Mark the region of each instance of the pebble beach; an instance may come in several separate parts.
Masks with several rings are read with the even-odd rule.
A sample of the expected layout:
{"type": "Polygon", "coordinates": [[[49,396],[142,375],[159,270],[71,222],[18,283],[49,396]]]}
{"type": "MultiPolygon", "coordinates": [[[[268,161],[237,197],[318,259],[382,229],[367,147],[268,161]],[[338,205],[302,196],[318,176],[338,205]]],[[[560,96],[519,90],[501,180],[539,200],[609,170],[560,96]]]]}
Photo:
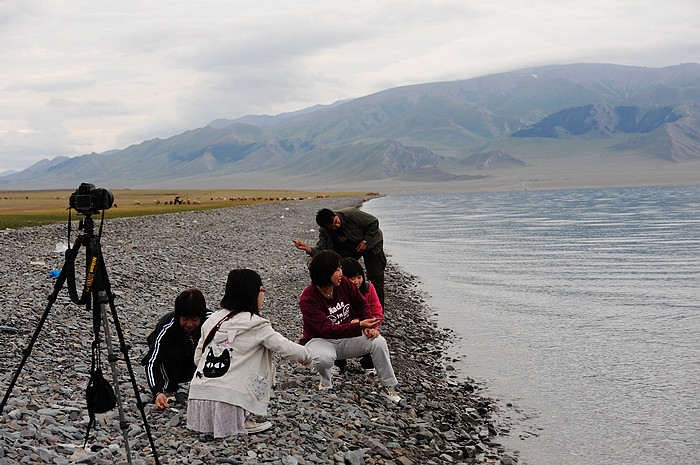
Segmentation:
{"type": "MultiPolygon", "coordinates": [[[[248,267],[259,273],[267,290],[261,315],[271,321],[274,329],[296,342],[302,333],[298,297],[308,282],[307,255],[293,247],[293,238],[314,244],[318,236],[314,217],[317,209],[362,205],[362,197],[287,200],[212,210],[106,220],[100,240],[121,329],[131,365],[160,464],[349,464],[354,465],[517,464],[518,454],[501,446],[499,436],[509,433],[507,425],[497,423],[498,402],[482,394],[480,385],[457,376],[444,353],[452,338],[449,330],[435,326],[416,278],[405,273],[390,257],[386,272],[386,310],[381,332],[387,339],[402,401],[395,405],[379,395],[376,379],[363,373],[357,360],[350,360],[346,372],[335,377],[333,390],[318,391],[318,378],[312,367],[276,358],[277,377],[267,418],[274,427],[259,434],[216,439],[186,429],[186,386],[178,393],[171,409],[160,411],[154,408],[140,361],[147,350],[145,339],[160,316],[171,310],[176,296],[184,289],[195,287],[203,291],[210,310],[217,310],[229,270],[248,267]]],[[[3,410],[0,425],[0,464],[128,464],[124,436],[128,437],[132,464],[156,463],[123,355],[117,363],[125,424],[121,429],[118,409],[97,416],[97,424],[85,449],[83,445],[88,416],[84,393],[89,378],[93,315],[69,300],[67,285],[60,290],[54,303],[49,302],[57,278],[50,276],[63,266],[69,229],[66,224],[0,231],[0,273],[4,279],[0,296],[0,395],[4,396],[43,314],[48,315],[3,410]]],[[[76,262],[79,287],[83,282],[85,255],[81,249],[76,262]]],[[[112,380],[103,343],[103,369],[108,380],[112,380]]],[[[113,343],[119,345],[114,322],[110,320],[113,343]]],[[[74,215],[71,245],[79,233],[74,215]]],[[[94,214],[95,232],[99,232],[100,218],[94,214]]]]}

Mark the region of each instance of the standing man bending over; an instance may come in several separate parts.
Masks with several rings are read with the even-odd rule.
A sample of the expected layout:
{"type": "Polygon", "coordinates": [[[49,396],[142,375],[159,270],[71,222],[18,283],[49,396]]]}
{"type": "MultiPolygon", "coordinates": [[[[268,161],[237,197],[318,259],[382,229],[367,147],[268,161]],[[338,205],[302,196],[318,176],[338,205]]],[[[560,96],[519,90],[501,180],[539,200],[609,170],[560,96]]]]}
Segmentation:
{"type": "Polygon", "coordinates": [[[387,260],[383,248],[383,234],[379,226],[379,220],[372,215],[354,207],[349,207],[335,211],[325,208],[318,211],[316,217],[316,222],[320,228],[318,241],[316,247],[311,247],[299,240],[294,240],[294,246],[312,256],[316,255],[320,250],[332,250],[344,257],[363,258],[368,280],[374,285],[381,304],[385,309],[384,296],[384,272],[387,260]]]}

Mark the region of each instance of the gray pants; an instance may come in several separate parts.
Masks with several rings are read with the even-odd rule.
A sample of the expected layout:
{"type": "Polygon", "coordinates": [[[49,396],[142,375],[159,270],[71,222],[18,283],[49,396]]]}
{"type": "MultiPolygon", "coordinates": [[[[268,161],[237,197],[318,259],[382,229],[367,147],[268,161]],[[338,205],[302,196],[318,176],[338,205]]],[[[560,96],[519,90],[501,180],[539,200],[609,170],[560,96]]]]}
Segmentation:
{"type": "Polygon", "coordinates": [[[370,353],[380,383],[385,386],[394,386],[398,383],[393,370],[386,340],[381,335],[374,339],[370,339],[363,335],[352,338],[334,339],[314,338],[308,341],[305,346],[311,349],[313,353],[313,365],[320,375],[322,385],[328,387],[332,386],[332,378],[331,369],[336,359],[347,359],[359,357],[370,353]]]}

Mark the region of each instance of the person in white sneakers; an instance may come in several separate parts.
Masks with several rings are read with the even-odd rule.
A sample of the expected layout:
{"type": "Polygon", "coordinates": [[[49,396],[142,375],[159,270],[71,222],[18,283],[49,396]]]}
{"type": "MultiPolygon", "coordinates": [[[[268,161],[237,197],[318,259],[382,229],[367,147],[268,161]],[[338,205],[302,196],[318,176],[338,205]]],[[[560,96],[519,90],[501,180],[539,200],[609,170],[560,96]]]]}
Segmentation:
{"type": "Polygon", "coordinates": [[[265,291],[260,276],[255,271],[247,269],[237,269],[229,272],[224,296],[220,304],[222,309],[211,316],[202,327],[202,336],[195,351],[194,360],[197,367],[190,385],[187,413],[187,428],[218,438],[257,433],[269,429],[272,425],[269,421],[255,422],[251,415],[266,416],[275,374],[273,353],[277,353],[286,358],[309,364],[312,356],[310,349],[289,340],[272,328],[270,321],[260,316],[265,291]]]}
{"type": "Polygon", "coordinates": [[[336,252],[329,250],[323,250],[314,255],[309,264],[311,283],[305,288],[300,297],[299,303],[303,321],[303,333],[299,343],[312,350],[314,367],[320,375],[319,389],[332,389],[332,368],[336,359],[348,359],[370,354],[377,374],[383,396],[394,403],[401,400],[395,389],[398,382],[394,373],[386,340],[381,336],[376,328],[383,320],[372,316],[370,306],[358,289],[342,272],[342,257],[336,252]]]}

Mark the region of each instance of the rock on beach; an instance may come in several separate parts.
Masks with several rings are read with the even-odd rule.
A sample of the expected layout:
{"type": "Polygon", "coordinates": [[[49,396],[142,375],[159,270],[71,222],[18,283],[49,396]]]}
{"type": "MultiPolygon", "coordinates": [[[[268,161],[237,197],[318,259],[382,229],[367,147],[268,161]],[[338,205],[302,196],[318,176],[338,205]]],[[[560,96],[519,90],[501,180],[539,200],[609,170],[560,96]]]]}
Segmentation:
{"type": "MultiPolygon", "coordinates": [[[[335,377],[333,390],[319,392],[314,370],[276,357],[277,377],[267,419],[273,423],[273,428],[260,434],[215,440],[186,429],[186,386],[182,388],[170,410],[155,410],[139,361],[147,350],[145,339],[159,317],[171,309],[176,295],[191,286],[203,290],[209,309],[217,310],[230,269],[247,267],[259,272],[267,290],[262,315],[271,320],[273,328],[296,342],[302,331],[297,298],[309,281],[306,254],[293,247],[293,238],[314,244],[318,236],[314,219],[317,209],[362,205],[362,197],[296,200],[163,215],[105,220],[100,241],[115,303],[119,326],[130,349],[128,355],[159,459],[161,464],[354,464],[397,465],[515,463],[518,457],[498,444],[498,435],[507,432],[495,422],[496,401],[480,395],[480,385],[455,378],[443,353],[452,336],[431,321],[415,278],[402,271],[390,258],[386,273],[386,320],[381,329],[388,342],[403,401],[396,405],[381,398],[376,379],[361,372],[358,361],[349,360],[347,372],[335,377]]],[[[0,425],[0,464],[101,464],[128,463],[123,436],[127,435],[133,463],[148,464],[155,462],[124,357],[120,353],[117,369],[125,421],[121,430],[118,409],[99,415],[86,450],[82,448],[88,416],[85,400],[92,338],[92,315],[69,299],[67,285],[60,289],[52,305],[48,298],[54,292],[55,274],[64,264],[63,244],[69,242],[67,223],[48,226],[0,231],[0,273],[4,280],[0,301],[0,394],[4,396],[44,312],[48,315],[4,408],[0,425]]],[[[81,250],[75,263],[79,294],[85,271],[85,253],[81,250]]],[[[107,380],[112,380],[103,341],[103,367],[107,380]]],[[[110,316],[111,336],[118,352],[116,325],[110,316]]],[[[71,245],[79,232],[74,220],[71,245]]],[[[96,234],[99,230],[99,215],[94,215],[96,234]]]]}

